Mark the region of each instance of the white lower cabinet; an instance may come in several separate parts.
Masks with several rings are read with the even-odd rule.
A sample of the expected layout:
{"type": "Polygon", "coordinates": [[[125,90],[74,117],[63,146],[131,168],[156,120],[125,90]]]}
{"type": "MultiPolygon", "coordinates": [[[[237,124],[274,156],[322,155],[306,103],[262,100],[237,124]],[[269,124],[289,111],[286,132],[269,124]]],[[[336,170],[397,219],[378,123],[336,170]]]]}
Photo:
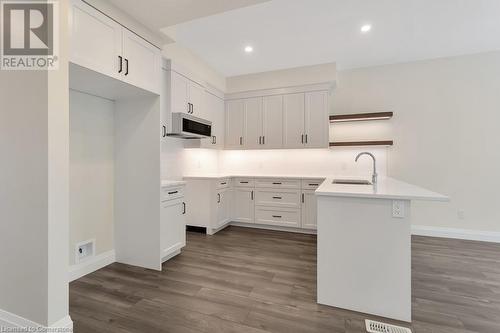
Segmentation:
{"type": "Polygon", "coordinates": [[[182,195],[182,188],[162,188],[163,195],[162,196],[162,200],[167,200],[161,202],[161,211],[160,234],[161,256],[162,261],[168,260],[179,252],[186,244],[186,225],[185,216],[187,208],[182,195]],[[170,200],[168,196],[172,196],[170,200]]]}
{"type": "Polygon", "coordinates": [[[231,198],[231,190],[228,188],[218,189],[217,196],[217,212],[216,216],[217,216],[215,228],[219,228],[230,221],[230,214],[231,204],[230,206],[231,198]]]}
{"type": "Polygon", "coordinates": [[[315,194],[314,195],[315,190],[302,190],[302,205],[301,209],[302,213],[301,223],[301,227],[305,229],[317,229],[317,202],[315,194]]]}
{"type": "Polygon", "coordinates": [[[237,222],[250,223],[254,223],[255,213],[254,197],[254,193],[255,193],[253,188],[235,188],[233,191],[234,204],[231,206],[233,207],[232,218],[231,220],[237,222]]]}
{"type": "Polygon", "coordinates": [[[233,222],[315,230],[317,209],[315,190],[325,180],[320,178],[301,179],[297,178],[260,178],[237,177],[233,178],[195,178],[187,180],[186,193],[186,202],[194,208],[187,211],[187,225],[206,227],[208,234],[213,234],[229,223],[233,222]]]}
{"type": "Polygon", "coordinates": [[[300,209],[282,208],[271,207],[263,206],[256,206],[256,223],[261,224],[269,225],[273,225],[298,228],[300,226],[300,209]]]}

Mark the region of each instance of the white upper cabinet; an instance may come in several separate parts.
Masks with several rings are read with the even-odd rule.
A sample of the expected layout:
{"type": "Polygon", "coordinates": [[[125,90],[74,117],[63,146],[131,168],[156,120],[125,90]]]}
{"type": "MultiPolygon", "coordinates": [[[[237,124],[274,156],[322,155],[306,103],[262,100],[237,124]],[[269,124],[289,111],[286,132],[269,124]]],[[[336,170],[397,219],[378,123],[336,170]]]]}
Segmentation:
{"type": "Polygon", "coordinates": [[[245,121],[244,100],[232,100],[226,102],[226,122],[225,145],[228,148],[239,149],[243,149],[244,142],[243,138],[244,134],[244,119],[245,121]]]}
{"type": "Polygon", "coordinates": [[[180,112],[192,114],[200,118],[206,119],[203,108],[205,93],[204,87],[171,69],[170,74],[171,100],[171,109],[173,113],[180,112]]]}
{"type": "Polygon", "coordinates": [[[262,97],[244,99],[244,116],[245,120],[244,122],[245,126],[244,135],[244,148],[251,149],[259,148],[262,143],[262,125],[263,121],[262,106],[262,97]]]}
{"type": "Polygon", "coordinates": [[[212,138],[208,139],[201,139],[201,148],[224,148],[224,131],[225,121],[224,112],[225,114],[224,105],[224,100],[205,90],[204,97],[203,107],[204,113],[202,118],[212,121],[212,138]]]}
{"type": "Polygon", "coordinates": [[[267,96],[263,98],[263,115],[262,142],[263,148],[283,148],[283,95],[277,95],[275,96],[267,96]]]}
{"type": "Polygon", "coordinates": [[[113,77],[119,78],[119,58],[122,48],[122,26],[103,14],[99,12],[80,1],[73,1],[71,12],[71,43],[70,52],[71,61],[84,67],[90,68],[97,72],[113,77]]]}
{"type": "Polygon", "coordinates": [[[105,75],[131,84],[159,95],[160,89],[160,69],[161,53],[159,49],[113,20],[80,0],[72,0],[70,27],[71,34],[70,61],[73,63],[105,75]]]}
{"type": "Polygon", "coordinates": [[[318,92],[309,92],[305,94],[305,103],[304,140],[305,146],[309,148],[324,148],[328,147],[329,143],[328,95],[328,92],[324,91],[320,91],[318,92]]]}
{"type": "Polygon", "coordinates": [[[296,94],[292,94],[284,95],[284,122],[283,120],[284,128],[284,148],[303,148],[305,140],[304,126],[305,112],[305,93],[298,93],[296,94]]]}
{"type": "Polygon", "coordinates": [[[122,72],[125,77],[125,81],[131,84],[159,94],[160,92],[160,68],[161,55],[158,49],[140,37],[124,28],[123,31],[123,67],[122,72]]]}
{"type": "Polygon", "coordinates": [[[186,113],[190,113],[189,96],[189,79],[174,71],[168,71],[169,78],[168,78],[170,85],[170,102],[171,112],[174,113],[181,112],[186,113]]]}

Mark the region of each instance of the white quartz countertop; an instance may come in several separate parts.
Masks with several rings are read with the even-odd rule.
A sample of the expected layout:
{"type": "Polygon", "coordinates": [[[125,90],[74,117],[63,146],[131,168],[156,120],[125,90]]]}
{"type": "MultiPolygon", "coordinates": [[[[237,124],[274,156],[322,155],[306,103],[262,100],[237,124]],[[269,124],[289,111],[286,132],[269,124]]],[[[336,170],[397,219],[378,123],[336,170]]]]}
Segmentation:
{"type": "Polygon", "coordinates": [[[306,175],[303,174],[299,175],[294,175],[272,174],[205,174],[201,175],[187,175],[182,178],[187,179],[210,179],[233,178],[270,178],[293,179],[325,179],[328,177],[324,175],[310,175],[312,174],[306,175]]]}
{"type": "Polygon", "coordinates": [[[379,178],[377,186],[369,185],[333,184],[334,177],[328,177],[315,192],[316,195],[321,196],[351,197],[362,198],[378,198],[385,199],[410,200],[449,201],[448,197],[411,184],[406,183],[389,177],[379,178]]]}
{"type": "Polygon", "coordinates": [[[164,180],[162,181],[161,182],[161,186],[162,188],[169,187],[181,186],[186,184],[186,181],[174,180],[164,180]]]}

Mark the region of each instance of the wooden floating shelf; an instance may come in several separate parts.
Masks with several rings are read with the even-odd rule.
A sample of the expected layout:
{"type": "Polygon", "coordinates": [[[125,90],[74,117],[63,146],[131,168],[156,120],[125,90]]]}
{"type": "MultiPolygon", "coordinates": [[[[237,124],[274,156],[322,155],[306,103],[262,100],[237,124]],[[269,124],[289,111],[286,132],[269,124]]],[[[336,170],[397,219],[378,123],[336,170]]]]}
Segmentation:
{"type": "Polygon", "coordinates": [[[367,113],[349,114],[329,115],[329,119],[331,123],[338,122],[359,121],[380,120],[384,120],[389,119],[393,117],[393,112],[376,112],[374,113],[367,113]]]}
{"type": "Polygon", "coordinates": [[[339,142],[330,142],[329,145],[331,147],[335,147],[356,146],[392,146],[394,141],[390,140],[383,140],[381,141],[359,141],[339,142]]]}

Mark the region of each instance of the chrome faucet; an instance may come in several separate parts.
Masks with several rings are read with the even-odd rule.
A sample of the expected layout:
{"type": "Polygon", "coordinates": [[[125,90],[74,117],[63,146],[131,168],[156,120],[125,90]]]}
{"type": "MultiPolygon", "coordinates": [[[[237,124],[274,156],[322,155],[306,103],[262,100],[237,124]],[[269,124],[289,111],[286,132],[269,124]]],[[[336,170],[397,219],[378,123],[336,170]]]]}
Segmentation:
{"type": "Polygon", "coordinates": [[[375,156],[371,153],[367,152],[360,152],[355,159],[355,162],[357,162],[359,158],[363,155],[367,155],[371,157],[373,160],[373,168],[372,181],[373,185],[376,185],[377,183],[377,177],[376,164],[376,160],[375,156]]]}

